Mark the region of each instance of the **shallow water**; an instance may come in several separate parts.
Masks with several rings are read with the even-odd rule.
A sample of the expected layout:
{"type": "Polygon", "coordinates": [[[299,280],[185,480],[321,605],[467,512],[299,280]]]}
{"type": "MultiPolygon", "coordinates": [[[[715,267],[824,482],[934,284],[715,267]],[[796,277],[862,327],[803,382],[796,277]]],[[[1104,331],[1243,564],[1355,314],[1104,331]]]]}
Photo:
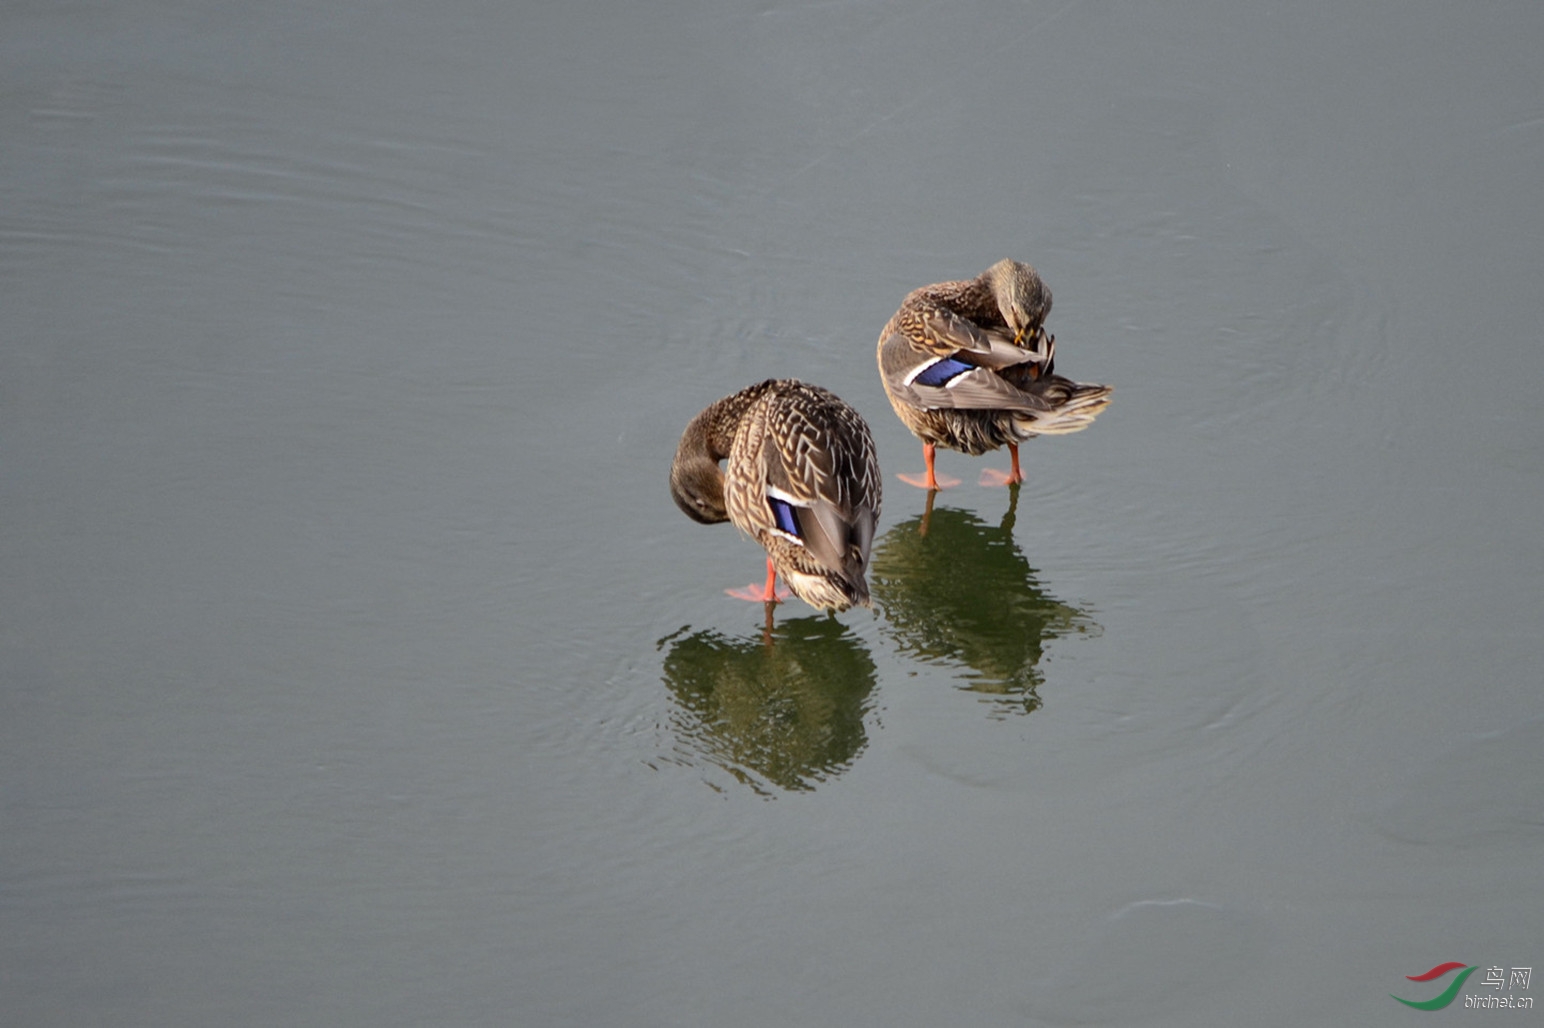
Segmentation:
{"type": "Polygon", "coordinates": [[[1443,984],[1406,981],[1438,963],[1537,966],[1544,860],[1540,446],[1544,14],[1534,5],[1143,5],[575,4],[535,12],[477,4],[188,8],[139,2],[0,14],[0,562],[0,1008],[7,1024],[1401,1024],[1443,984]],[[663,481],[680,428],[707,402],[766,376],[799,376],[832,388],[870,419],[887,477],[869,610],[825,618],[794,602],[765,613],[722,594],[761,573],[754,545],[679,516],[663,481]],[[1003,255],[1034,262],[1054,290],[1059,372],[1115,385],[1114,403],[1086,433],[1028,444],[1021,490],[973,484],[1007,455],[939,457],[966,484],[929,500],[893,476],[920,467],[920,448],[889,411],[872,359],[878,330],[911,287],[975,274],[1003,255]]]}

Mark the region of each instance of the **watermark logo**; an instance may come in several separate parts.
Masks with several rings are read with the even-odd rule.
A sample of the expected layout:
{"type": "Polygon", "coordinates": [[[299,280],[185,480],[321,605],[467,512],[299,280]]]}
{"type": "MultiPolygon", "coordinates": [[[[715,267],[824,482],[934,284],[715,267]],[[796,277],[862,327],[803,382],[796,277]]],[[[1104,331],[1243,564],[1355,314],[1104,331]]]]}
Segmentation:
{"type": "MultiPolygon", "coordinates": [[[[1487,968],[1481,986],[1495,990],[1495,995],[1465,995],[1464,1008],[1481,1009],[1532,1009],[1532,997],[1515,995],[1514,991],[1525,991],[1530,988],[1532,968],[1507,968],[1494,965],[1487,968]],[[1507,995],[1500,995],[1502,989],[1507,989],[1507,995]]],[[[1454,971],[1460,971],[1440,994],[1429,1000],[1417,1001],[1390,994],[1392,998],[1414,1009],[1432,1011],[1444,1009],[1453,1003],[1467,980],[1480,968],[1455,961],[1450,961],[1435,966],[1422,974],[1405,977],[1412,982],[1431,982],[1442,978],[1454,971]]]]}
{"type": "Polygon", "coordinates": [[[1420,975],[1406,976],[1409,981],[1424,982],[1436,980],[1457,969],[1464,969],[1441,994],[1432,999],[1423,1001],[1414,1001],[1390,994],[1393,998],[1406,1005],[1416,1009],[1432,1011],[1446,1008],[1453,1002],[1464,983],[1476,968],[1456,961],[1440,964],[1420,975]]]}

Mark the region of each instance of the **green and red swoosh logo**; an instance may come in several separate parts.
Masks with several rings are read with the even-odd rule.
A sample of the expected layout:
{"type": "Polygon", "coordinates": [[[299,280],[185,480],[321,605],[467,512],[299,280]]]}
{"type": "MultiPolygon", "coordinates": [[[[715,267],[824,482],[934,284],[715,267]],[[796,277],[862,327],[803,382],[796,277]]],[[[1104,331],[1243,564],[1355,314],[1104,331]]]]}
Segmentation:
{"type": "Polygon", "coordinates": [[[1406,976],[1410,981],[1424,982],[1438,979],[1456,969],[1463,969],[1450,984],[1444,992],[1432,999],[1424,1001],[1412,1001],[1391,994],[1392,998],[1415,1009],[1432,1011],[1443,1009],[1452,1003],[1465,981],[1474,971],[1475,967],[1454,961],[1440,964],[1420,975],[1406,976]]]}

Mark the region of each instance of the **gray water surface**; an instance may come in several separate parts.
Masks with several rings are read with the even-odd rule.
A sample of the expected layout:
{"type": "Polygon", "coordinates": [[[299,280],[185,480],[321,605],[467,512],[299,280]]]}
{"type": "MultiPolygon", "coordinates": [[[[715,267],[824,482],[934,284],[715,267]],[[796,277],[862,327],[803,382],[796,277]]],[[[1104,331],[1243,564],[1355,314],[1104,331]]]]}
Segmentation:
{"type": "Polygon", "coordinates": [[[1447,1023],[1465,1011],[1416,1014],[1389,997],[1430,998],[1444,985],[1406,980],[1444,961],[1523,968],[1544,962],[1544,686],[1543,408],[1544,8],[1529,3],[831,4],[171,4],[134,0],[0,13],[0,1020],[9,1025],[1167,1025],[1447,1023]],[[793,601],[772,614],[722,593],[761,574],[761,553],[731,529],[693,525],[669,502],[664,477],[681,427],[711,400],[772,375],[826,385],[869,418],[887,477],[869,610],[826,618],[793,601]],[[893,477],[921,467],[920,447],[889,410],[873,362],[878,331],[910,288],[977,273],[1004,255],[1035,263],[1054,291],[1059,372],[1115,385],[1114,403],[1086,433],[1029,443],[1019,491],[974,484],[1007,455],[939,457],[966,484],[929,499],[893,477]]]}

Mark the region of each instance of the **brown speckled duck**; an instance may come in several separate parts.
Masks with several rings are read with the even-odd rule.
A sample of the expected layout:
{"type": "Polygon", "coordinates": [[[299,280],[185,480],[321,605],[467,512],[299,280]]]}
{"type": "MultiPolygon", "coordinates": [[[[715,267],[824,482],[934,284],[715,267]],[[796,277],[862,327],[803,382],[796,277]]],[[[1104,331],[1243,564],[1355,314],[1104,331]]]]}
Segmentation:
{"type": "Polygon", "coordinates": [[[1055,339],[1042,326],[1052,304],[1051,291],[1031,266],[1006,258],[970,281],[952,281],[922,287],[909,294],[879,336],[877,359],[886,392],[899,418],[923,443],[926,476],[899,475],[906,483],[934,490],[959,481],[935,476],[935,448],[941,446],[975,456],[1008,445],[1012,458],[1011,472],[984,470],[981,484],[1010,484],[1023,482],[1017,446],[1035,435],[1080,432],[1108,404],[1111,386],[1076,382],[1054,374],[1055,339]]]}
{"type": "Polygon", "coordinates": [[[839,610],[870,603],[866,572],[880,509],[882,483],[870,430],[860,414],[829,391],[795,380],[767,380],[713,403],[694,418],[683,433],[670,473],[671,496],[687,515],[703,524],[729,521],[754,538],[768,552],[766,585],[728,591],[736,597],[772,603],[789,595],[774,588],[779,573],[793,594],[818,609],[839,610]]]}

